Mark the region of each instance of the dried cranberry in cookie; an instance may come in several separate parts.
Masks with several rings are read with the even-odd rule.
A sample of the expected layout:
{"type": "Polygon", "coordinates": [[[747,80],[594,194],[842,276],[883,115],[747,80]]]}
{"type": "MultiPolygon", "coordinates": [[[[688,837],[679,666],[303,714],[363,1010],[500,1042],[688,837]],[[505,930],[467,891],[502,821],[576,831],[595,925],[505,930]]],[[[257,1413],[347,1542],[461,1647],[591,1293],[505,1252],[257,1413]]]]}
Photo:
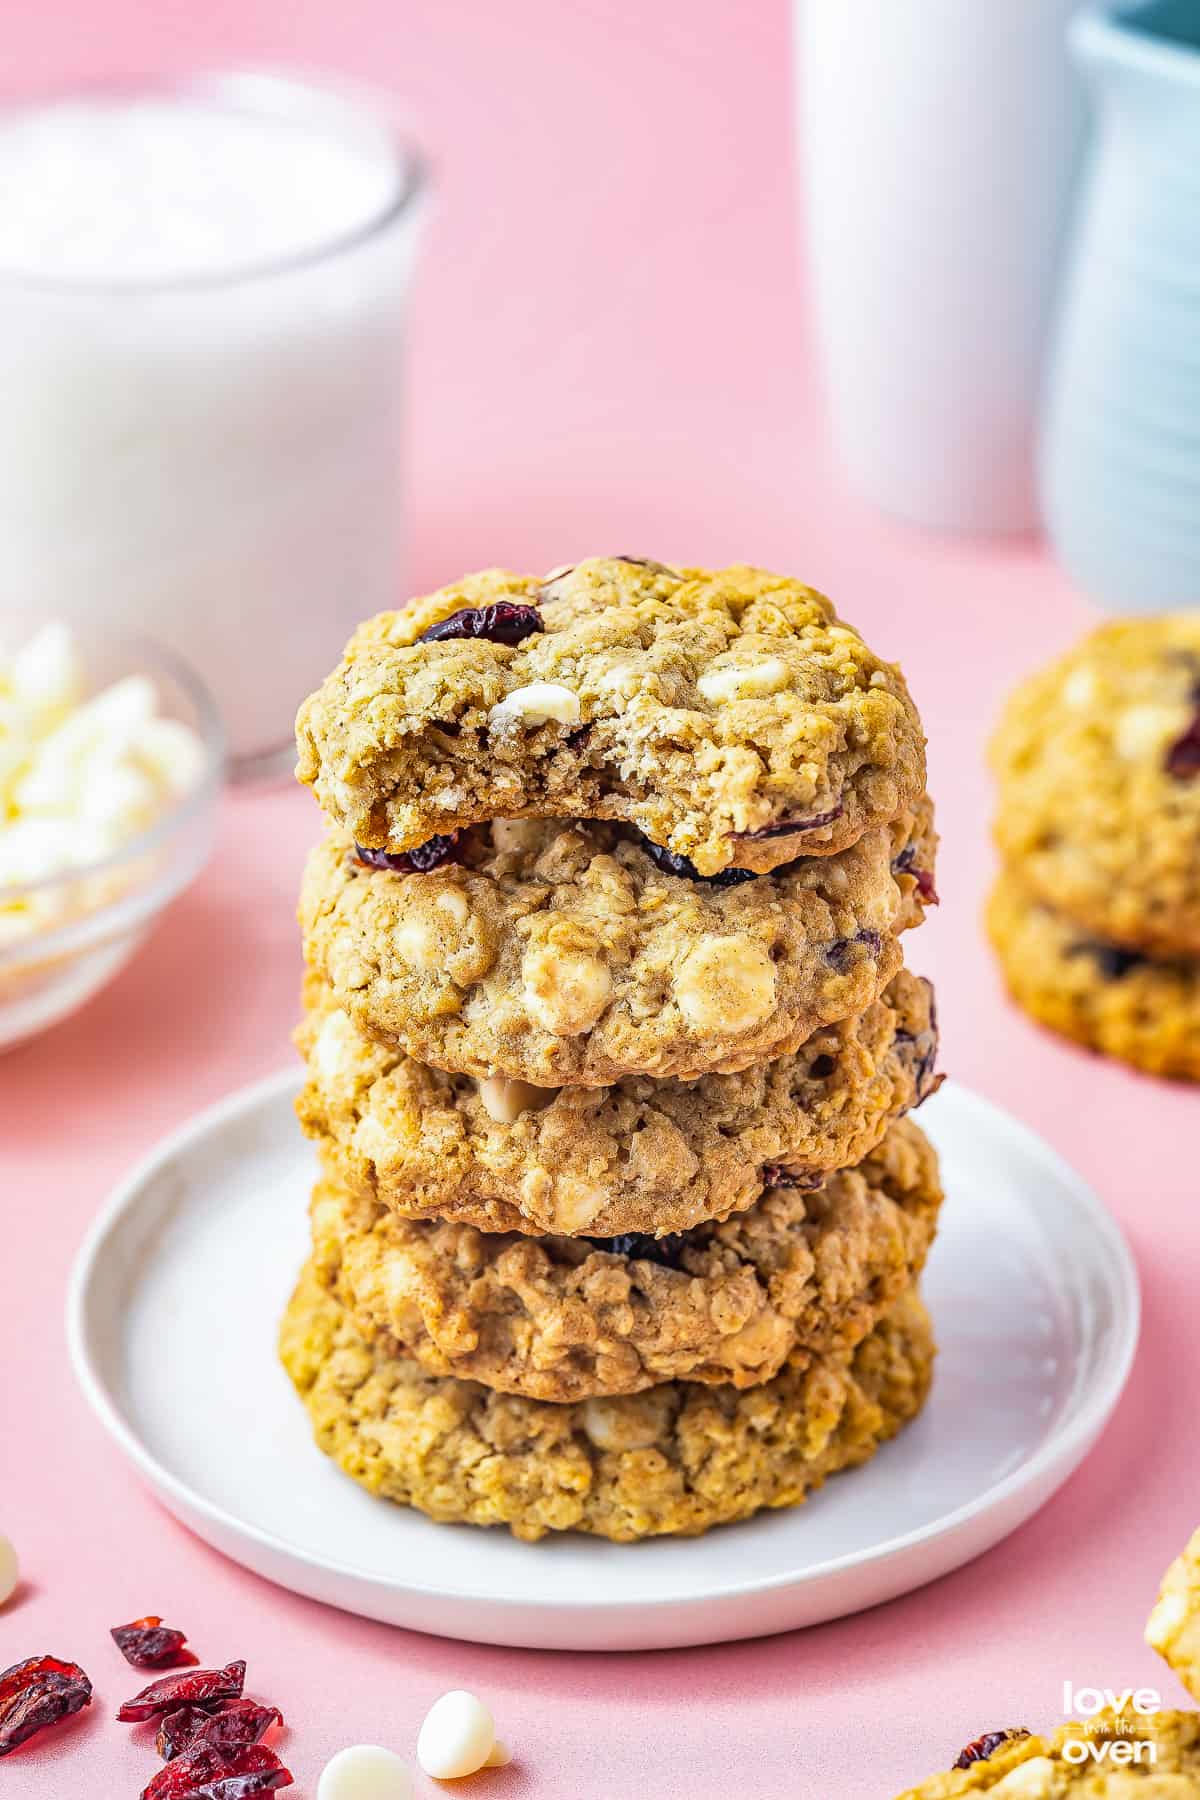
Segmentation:
{"type": "Polygon", "coordinates": [[[365,848],[399,854],[462,827],[524,816],[623,820],[707,878],[729,869],[767,872],[802,855],[832,855],[914,805],[924,786],[924,738],[900,670],[877,657],[821,594],[785,577],[741,565],[722,570],[676,569],[642,559],[596,558],[541,577],[488,570],[360,626],[337,669],[301,709],[297,727],[300,780],[312,786],[329,817],[365,848]]]}

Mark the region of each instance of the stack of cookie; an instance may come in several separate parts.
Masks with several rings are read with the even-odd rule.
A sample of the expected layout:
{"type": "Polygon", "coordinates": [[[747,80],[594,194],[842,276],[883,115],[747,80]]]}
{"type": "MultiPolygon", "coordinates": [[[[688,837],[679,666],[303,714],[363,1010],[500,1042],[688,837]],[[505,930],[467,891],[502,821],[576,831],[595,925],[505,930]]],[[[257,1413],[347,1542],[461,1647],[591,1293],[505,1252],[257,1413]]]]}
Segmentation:
{"type": "Polygon", "coordinates": [[[572,1527],[619,1539],[688,1532],[798,1501],[830,1473],[861,1462],[921,1409],[934,1348],[915,1284],[934,1234],[941,1196],[933,1150],[906,1114],[936,1085],[933,993],[903,967],[900,937],[933,898],[934,836],[919,721],[903,682],[812,590],[756,570],[680,571],[632,559],[596,559],[538,580],[490,571],[364,625],[299,719],[300,778],[314,788],[330,823],[308,866],[300,908],[309,970],[299,1042],[308,1073],[299,1116],[320,1149],[322,1174],[311,1203],[313,1252],[283,1323],[282,1354],[326,1451],[370,1490],[443,1519],[505,1524],[525,1539],[572,1527]]]}
{"type": "Polygon", "coordinates": [[[1033,1017],[1077,1041],[1156,1074],[1200,1080],[1200,612],[1110,622],[1016,690],[1008,704],[992,745],[1000,802],[995,829],[1004,864],[989,905],[989,926],[1011,994],[1033,1017]]]}

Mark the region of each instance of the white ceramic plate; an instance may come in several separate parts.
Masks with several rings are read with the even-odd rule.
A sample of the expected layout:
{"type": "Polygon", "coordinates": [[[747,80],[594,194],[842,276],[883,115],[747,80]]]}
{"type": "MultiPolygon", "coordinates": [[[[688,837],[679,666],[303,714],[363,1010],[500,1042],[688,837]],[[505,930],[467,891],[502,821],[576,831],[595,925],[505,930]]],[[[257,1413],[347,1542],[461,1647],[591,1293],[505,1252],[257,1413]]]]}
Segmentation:
{"type": "Polygon", "coordinates": [[[1031,1515],[1074,1470],[1108,1419],[1124,1384],[1136,1345],[1139,1305],[1135,1266],[1114,1223],[1085,1184],[1039,1139],[979,1097],[949,1084],[919,1115],[941,1153],[948,1204],[924,1285],[942,1347],[933,1396],[924,1416],[861,1470],[835,1478],[805,1505],[692,1539],[619,1546],[577,1535],[526,1546],[502,1531],[443,1525],[370,1498],[321,1455],[275,1353],[275,1327],[306,1249],[306,1199],[314,1164],[291,1113],[297,1078],[291,1071],[229,1098],[157,1148],[112,1197],[81,1250],[70,1287],[68,1327],[73,1362],[86,1394],[108,1430],[168,1508],[214,1547],[285,1587],[370,1617],[444,1635],[509,1645],[592,1650],[668,1647],[761,1635],[837,1617],[912,1590],[986,1550],[1031,1515]]]}

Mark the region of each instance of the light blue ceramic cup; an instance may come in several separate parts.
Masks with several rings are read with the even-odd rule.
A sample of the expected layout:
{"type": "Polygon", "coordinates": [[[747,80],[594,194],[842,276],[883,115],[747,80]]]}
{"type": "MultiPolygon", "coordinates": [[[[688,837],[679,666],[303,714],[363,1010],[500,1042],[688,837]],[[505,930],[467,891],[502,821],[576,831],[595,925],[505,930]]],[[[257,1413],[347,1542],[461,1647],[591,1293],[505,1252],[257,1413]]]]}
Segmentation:
{"type": "Polygon", "coordinates": [[[1041,448],[1041,497],[1048,533],[1071,576],[1098,602],[1121,612],[1200,606],[1200,0],[1127,0],[1081,12],[1070,28],[1071,46],[1088,81],[1094,104],[1094,130],[1057,322],[1041,448]]]}

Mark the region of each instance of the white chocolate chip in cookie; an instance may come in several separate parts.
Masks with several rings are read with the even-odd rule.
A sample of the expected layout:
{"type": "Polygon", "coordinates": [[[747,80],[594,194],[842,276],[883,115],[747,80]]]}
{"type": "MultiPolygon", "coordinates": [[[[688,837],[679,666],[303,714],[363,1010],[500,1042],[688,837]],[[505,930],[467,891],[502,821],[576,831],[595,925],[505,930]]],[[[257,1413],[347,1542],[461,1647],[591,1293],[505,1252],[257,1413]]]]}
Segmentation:
{"type": "Polygon", "coordinates": [[[392,944],[402,961],[418,975],[448,976],[454,983],[464,987],[482,978],[494,960],[494,947],[479,917],[473,911],[465,894],[452,888],[439,894],[432,905],[420,899],[401,915],[392,935],[392,944]]]}
{"type": "Polygon", "coordinates": [[[1013,1768],[990,1790],[994,1796],[1004,1796],[1006,1800],[1054,1800],[1059,1791],[1055,1764],[1049,1757],[1038,1756],[1013,1768]]]}
{"type": "Polygon", "coordinates": [[[781,658],[773,657],[756,663],[716,667],[701,675],[697,683],[699,691],[706,700],[716,703],[778,692],[791,685],[791,674],[785,662],[781,658]]]}
{"type": "Polygon", "coordinates": [[[1076,710],[1084,710],[1090,706],[1096,691],[1096,680],[1094,672],[1086,667],[1079,667],[1071,672],[1064,682],[1062,690],[1062,697],[1066,705],[1076,710]]]}
{"type": "Polygon", "coordinates": [[[611,1192],[602,1187],[563,1173],[554,1184],[553,1222],[555,1230],[567,1235],[582,1234],[611,1200],[611,1192]]]}
{"type": "Polygon", "coordinates": [[[326,1081],[336,1080],[343,1072],[351,1071],[360,1041],[359,1036],[347,1015],[336,1010],[328,1014],[322,1024],[313,1049],[313,1064],[319,1076],[326,1081]]]}
{"type": "Polygon", "coordinates": [[[394,934],[394,945],[401,959],[418,974],[433,972],[443,964],[444,941],[433,920],[422,913],[404,919],[397,927],[394,934]]]}
{"type": "Polygon", "coordinates": [[[612,983],[609,970],[598,957],[586,951],[558,947],[551,944],[529,949],[522,960],[522,977],[526,1001],[531,1013],[549,1032],[564,1036],[573,1035],[592,1029],[611,997],[612,983]]]}
{"type": "Polygon", "coordinates": [[[639,1397],[643,1403],[636,1408],[629,1406],[628,1399],[592,1396],[583,1402],[580,1416],[584,1431],[591,1443],[599,1450],[622,1453],[634,1450],[653,1448],[657,1442],[661,1427],[660,1409],[647,1396],[639,1397]]]}
{"type": "Polygon", "coordinates": [[[578,696],[570,689],[558,683],[538,681],[513,690],[490,710],[489,725],[496,729],[515,723],[530,726],[546,723],[573,724],[580,720],[580,705],[578,696]]]}
{"type": "Polygon", "coordinates": [[[673,984],[678,1005],[688,1023],[698,1029],[726,1033],[745,1031],[769,1015],[776,1003],[776,972],[767,953],[759,944],[735,936],[711,936],[702,938],[685,957],[673,984]]]}
{"type": "Polygon", "coordinates": [[[519,1079],[512,1079],[499,1075],[493,1075],[479,1082],[479,1095],[484,1108],[493,1120],[500,1124],[511,1125],[524,1113],[533,1110],[540,1111],[549,1105],[557,1095],[559,1089],[539,1087],[519,1079]]]}
{"type": "Polygon", "coordinates": [[[1118,755],[1124,760],[1133,761],[1157,755],[1182,734],[1191,719],[1187,707],[1140,704],[1125,709],[1116,716],[1113,725],[1113,743],[1118,755]]]}

